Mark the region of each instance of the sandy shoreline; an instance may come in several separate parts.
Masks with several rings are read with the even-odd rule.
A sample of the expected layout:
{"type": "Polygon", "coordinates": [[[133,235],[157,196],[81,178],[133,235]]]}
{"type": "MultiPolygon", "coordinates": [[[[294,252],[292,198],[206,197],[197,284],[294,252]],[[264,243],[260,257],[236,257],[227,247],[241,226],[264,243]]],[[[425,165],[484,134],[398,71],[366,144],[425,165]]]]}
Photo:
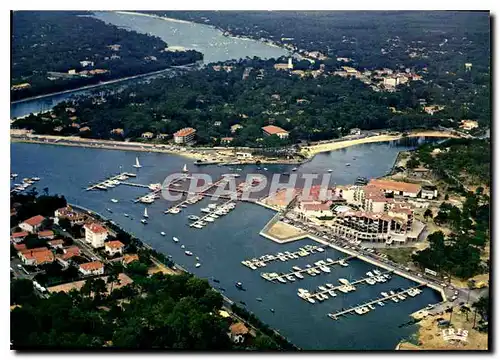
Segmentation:
{"type": "MultiPolygon", "coordinates": [[[[310,146],[306,146],[302,148],[301,153],[307,157],[311,157],[319,153],[331,151],[340,149],[356,145],[370,143],[399,140],[403,138],[403,134],[398,134],[396,135],[380,135],[357,139],[348,140],[324,143],[310,146]]],[[[407,137],[442,137],[457,138],[458,136],[449,132],[433,131],[422,131],[420,132],[414,132],[407,135],[407,137]]]]}
{"type": "MultiPolygon", "coordinates": [[[[11,129],[11,142],[20,142],[68,146],[130,151],[153,152],[165,153],[179,155],[194,160],[206,160],[217,163],[234,162],[238,161],[232,153],[237,149],[229,148],[171,148],[170,145],[135,142],[123,142],[119,141],[83,138],[72,136],[36,135],[29,134],[22,130],[11,129]]],[[[399,135],[380,135],[358,139],[340,141],[314,145],[302,148],[301,153],[307,157],[306,161],[311,159],[318,153],[336,150],[352,146],[368,143],[391,141],[400,139],[404,136],[399,135]]],[[[433,131],[431,132],[416,132],[408,135],[408,137],[457,137],[456,135],[446,132],[433,131]]],[[[284,160],[276,160],[272,161],[262,158],[255,157],[248,163],[254,163],[259,159],[262,163],[297,164],[297,162],[292,162],[284,160]]]]}

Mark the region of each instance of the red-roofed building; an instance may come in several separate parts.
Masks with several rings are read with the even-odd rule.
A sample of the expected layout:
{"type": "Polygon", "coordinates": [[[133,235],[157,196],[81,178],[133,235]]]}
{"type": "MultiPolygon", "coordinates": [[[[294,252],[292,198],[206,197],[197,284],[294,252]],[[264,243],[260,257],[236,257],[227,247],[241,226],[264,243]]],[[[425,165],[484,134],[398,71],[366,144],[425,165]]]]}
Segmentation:
{"type": "Polygon", "coordinates": [[[79,265],[79,271],[84,275],[102,275],[104,272],[104,264],[99,261],[95,261],[91,262],[82,264],[79,265]]]}
{"type": "Polygon", "coordinates": [[[329,201],[324,202],[316,201],[312,201],[302,201],[299,203],[298,210],[306,216],[314,216],[318,217],[327,216],[332,216],[331,206],[333,202],[329,201]]]}
{"type": "Polygon", "coordinates": [[[17,244],[17,243],[13,245],[15,249],[19,252],[21,252],[27,249],[26,246],[26,244],[17,244]]]}
{"type": "Polygon", "coordinates": [[[32,217],[19,224],[20,228],[31,233],[34,233],[38,231],[41,226],[42,223],[45,219],[46,218],[40,215],[36,216],[32,217]]]}
{"type": "Polygon", "coordinates": [[[61,208],[56,210],[55,213],[54,223],[59,225],[59,220],[62,219],[66,219],[70,221],[71,225],[71,226],[78,225],[83,225],[87,219],[87,215],[83,213],[74,211],[71,206],[66,206],[68,207],[61,208]]]}
{"type": "Polygon", "coordinates": [[[371,179],[368,185],[381,189],[387,193],[394,193],[394,195],[399,195],[407,197],[411,197],[413,198],[417,197],[421,190],[421,185],[403,182],[389,180],[375,179],[371,179]]]}
{"type": "Polygon", "coordinates": [[[55,258],[53,253],[45,247],[41,247],[43,248],[28,249],[20,251],[18,254],[22,262],[26,265],[36,266],[41,265],[47,263],[52,263],[55,258]]]}
{"type": "Polygon", "coordinates": [[[65,266],[69,265],[68,261],[75,256],[79,256],[80,254],[80,250],[78,246],[69,246],[71,247],[63,248],[63,254],[58,254],[57,256],[57,260],[64,266],[65,266]]]}
{"type": "Polygon", "coordinates": [[[139,261],[139,256],[136,254],[125,254],[122,259],[122,264],[126,266],[127,265],[135,261],[139,261]]]}
{"type": "Polygon", "coordinates": [[[107,237],[108,233],[105,227],[104,227],[98,223],[92,223],[84,225],[85,233],[85,241],[95,248],[99,248],[104,246],[104,242],[107,237]]]}
{"type": "Polygon", "coordinates": [[[267,136],[277,135],[279,138],[284,139],[288,138],[289,134],[287,131],[277,126],[273,125],[270,125],[262,127],[263,133],[266,137],[267,136]]]}
{"type": "Polygon", "coordinates": [[[54,232],[51,230],[45,230],[37,233],[38,237],[41,239],[53,239],[54,237],[54,232]]]}
{"type": "Polygon", "coordinates": [[[123,249],[125,245],[120,241],[118,240],[113,240],[115,241],[110,241],[105,243],[105,250],[108,254],[112,256],[118,253],[121,254],[123,254],[123,249]]]}
{"type": "Polygon", "coordinates": [[[174,142],[178,144],[184,144],[189,143],[193,141],[196,133],[196,131],[194,128],[188,127],[189,128],[185,128],[181,129],[173,134],[174,136],[174,142]]]}
{"type": "Polygon", "coordinates": [[[231,143],[234,139],[233,137],[224,137],[222,138],[221,139],[221,144],[227,144],[231,143]]]}
{"type": "Polygon", "coordinates": [[[60,248],[62,249],[64,245],[64,240],[60,239],[58,239],[54,240],[48,241],[48,245],[52,248],[60,248]]]}
{"type": "Polygon", "coordinates": [[[12,242],[17,243],[21,241],[27,236],[30,234],[26,231],[21,231],[23,232],[16,232],[11,235],[11,240],[12,242]]]}

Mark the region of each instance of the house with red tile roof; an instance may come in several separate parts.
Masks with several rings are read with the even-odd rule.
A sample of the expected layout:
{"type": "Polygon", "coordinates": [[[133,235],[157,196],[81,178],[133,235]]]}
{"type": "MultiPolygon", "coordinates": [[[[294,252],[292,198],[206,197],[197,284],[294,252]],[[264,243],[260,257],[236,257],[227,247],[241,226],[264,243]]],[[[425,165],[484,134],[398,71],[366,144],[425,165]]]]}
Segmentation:
{"type": "Polygon", "coordinates": [[[87,215],[84,213],[74,211],[72,207],[69,206],[55,210],[54,224],[59,224],[59,220],[62,219],[66,219],[70,221],[71,225],[71,226],[78,225],[83,225],[87,219],[87,215]]]}
{"type": "Polygon", "coordinates": [[[232,324],[229,329],[230,330],[229,335],[231,339],[234,343],[240,343],[244,342],[246,336],[249,332],[249,330],[242,322],[238,322],[233,324],[232,324]]]}
{"type": "Polygon", "coordinates": [[[78,246],[70,246],[66,248],[63,248],[63,254],[57,254],[56,259],[64,266],[68,266],[69,264],[69,260],[74,257],[80,255],[80,250],[78,246]]]}
{"type": "Polygon", "coordinates": [[[189,143],[193,141],[196,133],[196,129],[189,127],[185,128],[183,128],[173,134],[174,138],[174,142],[177,144],[184,144],[189,143]]]}
{"type": "Polygon", "coordinates": [[[122,264],[125,266],[133,262],[134,261],[139,261],[139,256],[136,254],[125,254],[122,259],[122,264]]]}
{"type": "Polygon", "coordinates": [[[279,138],[284,139],[288,138],[289,134],[287,131],[277,126],[273,125],[263,126],[262,128],[264,136],[268,136],[277,135],[279,138]]]}
{"type": "Polygon", "coordinates": [[[36,266],[41,265],[48,263],[52,263],[55,259],[54,254],[50,250],[45,247],[40,247],[42,248],[27,249],[20,251],[18,254],[22,262],[26,265],[36,266]]]}
{"type": "Polygon", "coordinates": [[[104,242],[108,235],[107,229],[98,223],[84,224],[85,236],[85,241],[95,248],[100,248],[104,246],[104,242]]]}
{"type": "Polygon", "coordinates": [[[17,243],[13,245],[15,249],[19,252],[21,252],[27,249],[26,244],[19,244],[17,243]]]}
{"type": "Polygon", "coordinates": [[[25,237],[29,235],[30,234],[26,231],[21,231],[23,232],[18,232],[12,233],[11,237],[11,241],[15,243],[21,242],[25,237]]]}
{"type": "Polygon", "coordinates": [[[39,231],[37,234],[40,239],[53,239],[54,237],[54,232],[51,230],[46,230],[42,231],[39,231]]]}
{"type": "Polygon", "coordinates": [[[117,240],[112,240],[114,241],[109,241],[105,243],[105,251],[108,255],[113,256],[118,253],[121,254],[123,254],[123,250],[125,246],[121,241],[117,240]]]}
{"type": "Polygon", "coordinates": [[[89,275],[102,275],[104,272],[104,264],[99,261],[95,261],[91,262],[82,264],[79,265],[79,270],[82,274],[86,276],[89,275]]]}
{"type": "Polygon", "coordinates": [[[19,224],[19,227],[24,230],[28,232],[33,233],[37,232],[40,228],[42,223],[45,219],[46,218],[40,215],[38,215],[30,218],[26,220],[19,224]]]}

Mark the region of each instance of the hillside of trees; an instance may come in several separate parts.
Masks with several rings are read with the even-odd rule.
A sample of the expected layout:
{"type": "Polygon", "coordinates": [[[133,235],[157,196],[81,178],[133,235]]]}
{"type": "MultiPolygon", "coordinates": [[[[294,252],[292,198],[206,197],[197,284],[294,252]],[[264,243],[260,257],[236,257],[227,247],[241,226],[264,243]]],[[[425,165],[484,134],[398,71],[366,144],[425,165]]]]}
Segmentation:
{"type": "Polygon", "coordinates": [[[437,114],[431,115],[423,113],[421,105],[415,102],[411,94],[412,84],[406,90],[389,94],[375,91],[357,79],[348,79],[332,75],[335,67],[325,67],[325,76],[304,78],[274,69],[275,60],[248,59],[237,62],[225,62],[231,67],[231,71],[215,71],[212,65],[174,77],[153,80],[146,85],[133,83],[120,91],[96,98],[83,98],[74,105],[76,112],[69,114],[64,110],[71,104],[62,103],[54,108],[52,116],[42,114],[17,120],[12,127],[30,129],[42,134],[77,135],[95,138],[136,139],[144,132],[171,134],[181,128],[188,126],[196,128],[198,145],[218,145],[221,137],[234,137],[233,146],[276,146],[303,141],[314,141],[337,138],[348,133],[350,128],[407,130],[417,128],[434,128],[438,125],[457,126],[458,122],[451,122],[437,114]],[[272,123],[290,132],[288,141],[280,140],[275,137],[263,137],[261,127],[272,123]],[[232,134],[231,125],[239,124],[243,127],[232,134]],[[393,113],[389,106],[396,106],[405,112],[393,113]],[[74,121],[81,127],[90,127],[85,133],[73,125],[74,121]],[[123,134],[111,134],[112,129],[123,129],[123,134]],[[244,72],[249,70],[248,77],[243,77],[244,72]]]}
{"type": "Polygon", "coordinates": [[[156,14],[212,25],[236,35],[247,36],[257,39],[268,39],[280,44],[293,47],[300,53],[318,51],[335,61],[337,57],[351,58],[349,65],[361,69],[376,69],[386,67],[391,69],[408,68],[424,76],[425,81],[408,90],[414,99],[432,99],[435,103],[447,105],[441,115],[453,118],[460,116],[478,120],[482,125],[489,126],[491,115],[490,95],[491,62],[490,43],[491,26],[489,12],[443,11],[152,11],[156,14]],[[465,70],[465,63],[472,63],[471,71],[465,70]]]}
{"type": "MultiPolygon", "coordinates": [[[[30,280],[14,280],[11,285],[11,305],[20,305],[11,311],[11,340],[15,350],[54,349],[97,349],[101,348],[120,349],[158,349],[198,351],[257,350],[278,349],[273,341],[264,334],[259,334],[252,345],[241,345],[233,344],[227,334],[228,322],[219,315],[223,300],[221,295],[210,288],[208,282],[189,275],[166,275],[159,273],[148,278],[129,272],[134,279],[133,283],[106,293],[106,282],[101,279],[92,279],[87,281],[80,291],[73,290],[68,293],[55,293],[46,298],[38,298],[33,292],[33,286],[30,280]]],[[[116,281],[116,277],[110,276],[108,282],[116,281]]]]}
{"type": "Polygon", "coordinates": [[[424,145],[416,151],[412,161],[419,165],[423,165],[429,168],[449,185],[448,191],[454,191],[466,198],[460,208],[446,201],[441,204],[433,219],[436,224],[446,226],[452,230],[451,234],[446,236],[441,232],[435,232],[428,237],[431,246],[413,256],[415,261],[425,267],[466,279],[478,274],[489,272],[490,262],[481,260],[481,255],[487,246],[490,246],[491,233],[490,226],[490,195],[482,186],[491,186],[491,151],[490,139],[481,140],[451,139],[437,145],[424,145]],[[468,187],[476,189],[468,192],[468,187]],[[433,150],[439,149],[439,154],[433,150]]]}
{"type": "Polygon", "coordinates": [[[12,15],[12,32],[11,36],[12,50],[11,85],[28,83],[32,86],[27,89],[11,91],[11,100],[74,88],[107,80],[130,76],[164,69],[174,65],[185,65],[202,59],[202,54],[196,51],[176,52],[163,51],[168,45],[160,38],[119,28],[90,17],[91,12],[63,11],[14,11],[12,15]],[[86,77],[80,76],[53,76],[47,72],[66,73],[72,68],[78,73],[84,70],[101,69],[109,72],[86,77]],[[94,65],[81,66],[80,61],[92,61],[94,65]],[[111,45],[119,45],[112,49],[111,45]],[[51,76],[56,79],[49,80],[51,76]]]}

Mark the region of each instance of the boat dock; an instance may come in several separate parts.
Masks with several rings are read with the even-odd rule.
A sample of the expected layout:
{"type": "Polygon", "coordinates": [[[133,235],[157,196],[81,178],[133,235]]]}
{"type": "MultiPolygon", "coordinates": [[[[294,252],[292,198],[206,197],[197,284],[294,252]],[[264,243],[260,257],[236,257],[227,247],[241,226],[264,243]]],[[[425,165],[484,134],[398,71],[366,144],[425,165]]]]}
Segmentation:
{"type": "MultiPolygon", "coordinates": [[[[346,284],[330,287],[326,285],[327,284],[321,286],[327,290],[323,290],[319,289],[318,291],[312,292],[308,292],[308,297],[316,297],[316,295],[321,295],[319,296],[326,295],[331,295],[330,291],[335,291],[343,288],[352,286],[364,283],[368,284],[366,281],[369,279],[373,279],[373,277],[368,276],[365,278],[360,279],[350,282],[346,282],[346,284]]],[[[383,275],[391,273],[391,271],[387,271],[382,273],[380,274],[383,275]]],[[[300,297],[304,300],[307,301],[307,297],[300,297]]],[[[387,282],[388,279],[384,276],[387,282]]],[[[353,291],[356,289],[352,289],[353,291]]]]}
{"type": "Polygon", "coordinates": [[[216,208],[210,210],[213,210],[197,220],[188,225],[191,227],[195,227],[197,225],[203,226],[204,223],[207,223],[204,220],[216,213],[220,207],[224,207],[230,204],[231,203],[235,204],[234,203],[232,200],[229,200],[217,206],[216,208]]]}
{"type": "MultiPolygon", "coordinates": [[[[307,273],[312,276],[319,275],[325,273],[330,273],[330,266],[339,264],[343,266],[349,266],[345,261],[355,258],[355,256],[350,256],[345,258],[336,260],[328,261],[321,260],[319,264],[314,266],[306,265],[306,268],[296,268],[300,270],[294,270],[289,273],[284,273],[280,274],[274,273],[261,273],[261,277],[275,284],[276,280],[282,283],[287,283],[286,278],[291,282],[296,280],[294,277],[292,281],[292,276],[298,276],[295,274],[300,274],[307,273]],[[323,268],[327,268],[328,271],[319,271],[323,268]]],[[[298,279],[302,279],[298,277],[298,279]]]]}
{"type": "Polygon", "coordinates": [[[97,190],[105,190],[109,187],[114,187],[120,184],[122,180],[126,180],[130,177],[136,177],[136,174],[125,172],[118,174],[110,177],[98,183],[92,185],[86,188],[86,191],[97,190]],[[110,182],[116,182],[110,186],[110,182]]]}
{"type": "Polygon", "coordinates": [[[279,260],[283,262],[294,259],[311,255],[317,252],[319,253],[325,250],[322,247],[314,245],[307,245],[302,248],[302,247],[297,250],[292,252],[286,251],[284,253],[268,254],[262,256],[258,258],[254,258],[242,261],[242,264],[254,270],[258,267],[262,267],[274,261],[278,261],[279,260]],[[317,251],[320,247],[322,250],[317,251]],[[253,264],[255,268],[252,267],[253,264]]]}
{"type": "Polygon", "coordinates": [[[345,309],[335,313],[329,313],[328,315],[331,319],[336,320],[341,316],[349,314],[355,312],[355,310],[359,308],[368,307],[371,305],[398,297],[400,295],[408,294],[408,293],[426,286],[426,285],[422,284],[415,287],[410,288],[396,293],[373,300],[371,300],[365,303],[351,307],[352,308],[345,309]]]}
{"type": "Polygon", "coordinates": [[[126,182],[122,182],[120,183],[124,185],[137,187],[150,188],[148,187],[150,186],[141,184],[126,182]]]}

